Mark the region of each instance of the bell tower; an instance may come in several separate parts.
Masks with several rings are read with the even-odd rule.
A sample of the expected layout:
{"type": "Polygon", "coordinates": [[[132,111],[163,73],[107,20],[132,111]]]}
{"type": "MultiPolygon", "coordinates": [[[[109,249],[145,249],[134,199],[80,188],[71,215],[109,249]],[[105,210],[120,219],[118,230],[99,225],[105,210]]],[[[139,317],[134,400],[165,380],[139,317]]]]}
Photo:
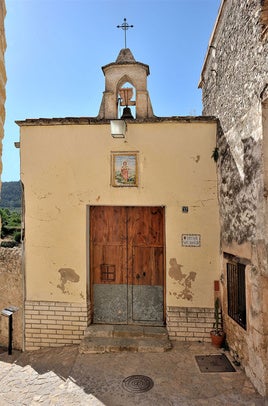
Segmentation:
{"type": "Polygon", "coordinates": [[[132,53],[129,48],[122,48],[115,62],[113,62],[102,67],[105,78],[105,88],[98,116],[98,119],[116,119],[120,118],[120,106],[125,107],[123,113],[123,118],[134,119],[147,118],[154,117],[150,99],[147,89],[147,76],[150,74],[148,65],[142,63],[135,60],[132,53]],[[127,84],[127,88],[123,86],[127,84]]]}

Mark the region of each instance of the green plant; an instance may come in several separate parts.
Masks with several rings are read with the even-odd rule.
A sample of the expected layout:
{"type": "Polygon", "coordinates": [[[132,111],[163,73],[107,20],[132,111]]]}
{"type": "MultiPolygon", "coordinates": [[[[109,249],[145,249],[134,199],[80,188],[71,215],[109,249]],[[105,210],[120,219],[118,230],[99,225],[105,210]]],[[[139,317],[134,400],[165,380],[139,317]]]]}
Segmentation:
{"type": "Polygon", "coordinates": [[[215,147],[212,153],[211,158],[213,158],[214,161],[217,162],[219,158],[219,151],[218,147],[215,147]]]}
{"type": "Polygon", "coordinates": [[[14,238],[16,233],[20,231],[21,229],[21,214],[18,212],[14,210],[10,210],[6,208],[0,208],[0,214],[2,226],[1,233],[1,238],[14,238]]]}
{"type": "Polygon", "coordinates": [[[21,231],[16,231],[14,234],[14,240],[19,243],[21,242],[21,231]]]}
{"type": "Polygon", "coordinates": [[[13,248],[18,246],[19,244],[15,241],[11,241],[7,240],[9,241],[2,241],[0,245],[1,247],[8,248],[13,248]]]}
{"type": "Polygon", "coordinates": [[[221,309],[220,300],[219,298],[216,298],[214,305],[214,317],[215,321],[214,321],[212,333],[215,335],[221,335],[223,334],[222,319],[221,309]]]}

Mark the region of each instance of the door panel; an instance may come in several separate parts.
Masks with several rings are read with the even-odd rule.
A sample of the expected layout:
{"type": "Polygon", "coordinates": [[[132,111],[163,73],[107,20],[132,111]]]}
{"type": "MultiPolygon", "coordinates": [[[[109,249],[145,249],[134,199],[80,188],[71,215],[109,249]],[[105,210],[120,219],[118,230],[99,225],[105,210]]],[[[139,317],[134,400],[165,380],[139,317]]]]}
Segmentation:
{"type": "Polygon", "coordinates": [[[93,258],[93,263],[94,283],[105,283],[109,282],[111,284],[127,284],[126,261],[126,250],[124,246],[94,244],[93,247],[94,251],[93,258]]]}
{"type": "Polygon", "coordinates": [[[133,270],[132,299],[132,317],[134,321],[149,321],[162,322],[164,309],[163,304],[163,247],[134,247],[133,266],[133,270]]]}
{"type": "Polygon", "coordinates": [[[154,246],[155,245],[163,245],[163,207],[128,207],[128,224],[129,242],[136,245],[154,246]]]}
{"type": "Polygon", "coordinates": [[[126,209],[123,207],[91,207],[90,223],[91,227],[90,231],[91,239],[91,271],[93,279],[93,296],[94,314],[93,321],[96,323],[127,323],[127,269],[126,256],[127,252],[126,237],[126,223],[124,220],[126,216],[126,209]]]}
{"type": "Polygon", "coordinates": [[[128,320],[128,288],[127,284],[123,285],[119,284],[115,285],[101,284],[94,284],[93,295],[94,311],[93,318],[93,322],[96,323],[121,324],[127,324],[128,320]]]}
{"type": "Polygon", "coordinates": [[[163,323],[164,310],[163,306],[164,266],[164,229],[163,208],[155,207],[122,207],[96,206],[91,208],[90,217],[91,263],[91,272],[93,296],[94,315],[93,322],[100,323],[163,323]]]}
{"type": "Polygon", "coordinates": [[[146,322],[153,321],[157,323],[163,322],[164,271],[164,258],[163,254],[164,250],[163,241],[163,209],[158,207],[139,207],[137,208],[130,208],[129,217],[129,228],[128,251],[132,253],[131,258],[132,262],[131,266],[132,276],[132,319],[137,322],[146,322]]]}
{"type": "Polygon", "coordinates": [[[140,324],[151,322],[162,325],[163,323],[163,286],[132,285],[132,318],[133,322],[137,322],[140,324]]]}
{"type": "Polygon", "coordinates": [[[163,259],[163,247],[147,247],[133,246],[133,279],[132,284],[137,285],[158,285],[163,286],[163,274],[164,276],[163,267],[164,262],[163,259]]]}

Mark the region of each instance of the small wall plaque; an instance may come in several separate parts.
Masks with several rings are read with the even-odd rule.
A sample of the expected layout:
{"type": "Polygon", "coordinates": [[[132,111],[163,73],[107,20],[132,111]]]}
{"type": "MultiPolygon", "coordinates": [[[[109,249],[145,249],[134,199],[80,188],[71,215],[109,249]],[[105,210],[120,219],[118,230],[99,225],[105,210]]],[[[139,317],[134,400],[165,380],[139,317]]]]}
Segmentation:
{"type": "Polygon", "coordinates": [[[201,245],[201,235],[199,234],[182,234],[181,240],[182,242],[182,246],[187,247],[200,247],[201,245]]]}

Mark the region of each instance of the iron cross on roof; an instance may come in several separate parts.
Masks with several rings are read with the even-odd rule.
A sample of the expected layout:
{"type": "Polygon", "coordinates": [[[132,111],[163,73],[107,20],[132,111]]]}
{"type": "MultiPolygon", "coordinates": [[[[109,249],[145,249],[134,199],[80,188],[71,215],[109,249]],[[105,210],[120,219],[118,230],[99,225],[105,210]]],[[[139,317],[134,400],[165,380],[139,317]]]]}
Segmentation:
{"type": "Polygon", "coordinates": [[[129,25],[127,22],[126,18],[124,18],[124,23],[123,21],[122,25],[117,25],[117,28],[122,28],[124,30],[125,44],[125,49],[126,47],[126,32],[129,28],[133,28],[134,27],[133,25],[129,25]]]}

